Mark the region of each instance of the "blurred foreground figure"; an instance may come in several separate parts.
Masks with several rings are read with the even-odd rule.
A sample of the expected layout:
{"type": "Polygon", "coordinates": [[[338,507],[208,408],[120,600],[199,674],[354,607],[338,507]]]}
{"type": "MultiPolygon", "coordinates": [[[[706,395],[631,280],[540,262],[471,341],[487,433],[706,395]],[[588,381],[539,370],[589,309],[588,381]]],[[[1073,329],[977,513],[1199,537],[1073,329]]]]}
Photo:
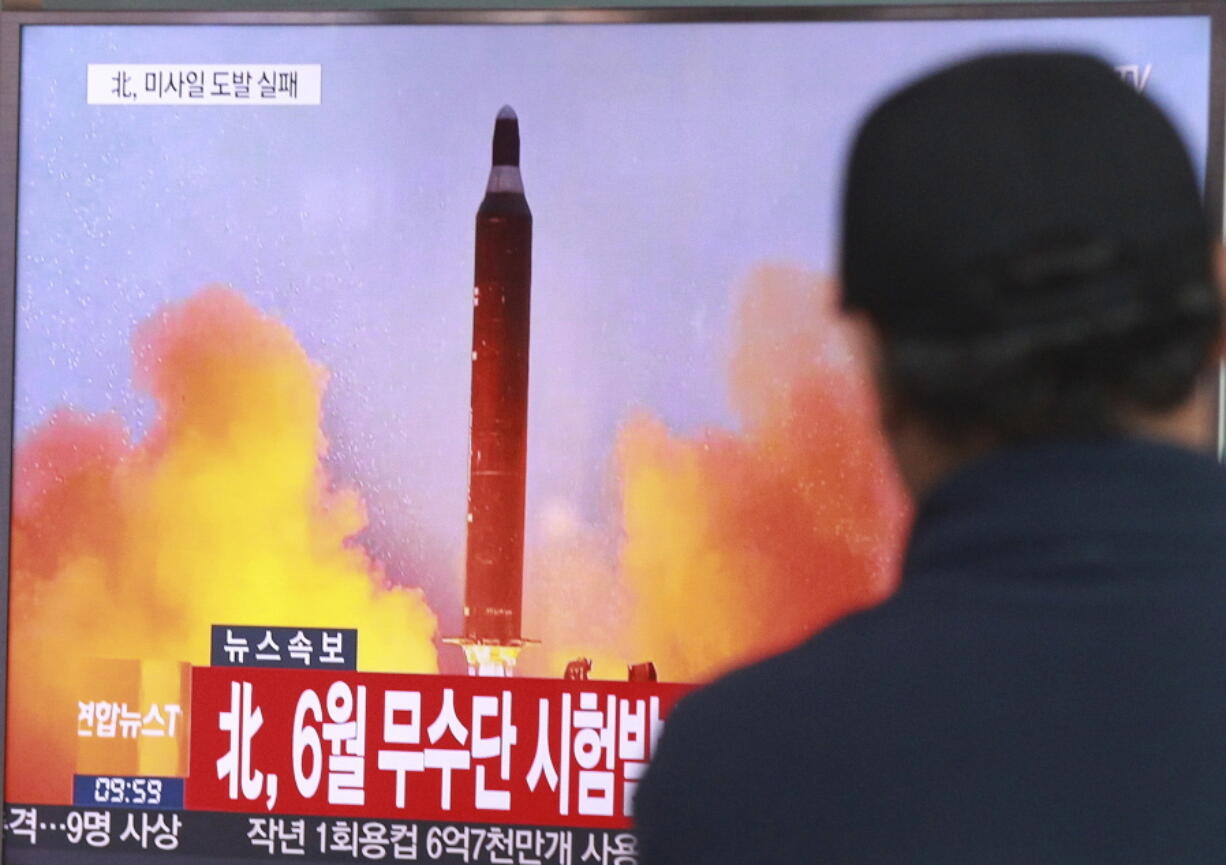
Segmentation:
{"type": "Polygon", "coordinates": [[[807,863],[818,865],[1054,865],[1226,863],[1226,475],[1209,455],[1221,319],[1214,255],[1194,171],[1176,133],[1158,110],[1099,61],[1064,53],[982,57],[938,72],[892,96],[864,122],[850,159],[844,198],[842,257],[843,301],[877,374],[883,423],[918,506],[899,592],[885,604],[835,624],[788,653],[734,674],[682,701],[636,799],[643,865],[807,863]]]}

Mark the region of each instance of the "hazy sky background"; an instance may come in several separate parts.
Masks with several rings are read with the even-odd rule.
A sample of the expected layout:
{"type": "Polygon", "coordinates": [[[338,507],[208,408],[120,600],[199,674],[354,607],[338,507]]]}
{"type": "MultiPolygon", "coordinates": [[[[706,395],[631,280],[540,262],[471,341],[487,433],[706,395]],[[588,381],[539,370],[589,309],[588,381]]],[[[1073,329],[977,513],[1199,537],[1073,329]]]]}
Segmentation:
{"type": "Polygon", "coordinates": [[[678,432],[733,425],[724,376],[735,286],[757,262],[791,262],[823,272],[833,268],[840,167],[855,121],[875,99],[922,68],[980,49],[1034,45],[1086,48],[1119,63],[1154,64],[1147,91],[1170,109],[1202,164],[1207,130],[1209,25],[1205,19],[1085,19],[1054,21],[935,22],[505,27],[26,27],[23,35],[16,419],[18,440],[58,406],[121,414],[139,435],[152,418],[151,403],[131,388],[130,332],[158,306],[216,282],[228,283],[291,326],[310,355],[331,371],[325,418],[335,474],[360,485],[373,513],[370,543],[395,573],[423,572],[435,606],[452,607],[463,538],[466,488],[473,221],[486,179],[493,117],[504,102],[521,115],[525,183],[535,219],[528,535],[550,507],[599,522],[609,506],[611,450],[620,421],[646,407],[678,432]],[[322,63],[323,105],[288,108],[86,106],[86,63],[322,63]]]}

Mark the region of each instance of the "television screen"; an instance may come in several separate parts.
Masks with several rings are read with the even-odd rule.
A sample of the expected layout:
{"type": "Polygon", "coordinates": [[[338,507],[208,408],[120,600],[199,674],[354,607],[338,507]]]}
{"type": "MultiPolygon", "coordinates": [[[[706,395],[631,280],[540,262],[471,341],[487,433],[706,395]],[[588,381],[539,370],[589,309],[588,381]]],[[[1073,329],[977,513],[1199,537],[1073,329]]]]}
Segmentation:
{"type": "Polygon", "coordinates": [[[14,344],[4,774],[5,858],[13,863],[271,860],[633,864],[632,796],[671,707],[690,687],[776,650],[892,592],[909,507],[876,427],[872,394],[837,313],[837,225],[842,167],[858,120],[874,102],[914,74],[981,50],[1026,48],[1089,50],[1173,116],[1220,210],[1220,115],[1211,105],[1212,27],[1208,11],[1126,4],[1011,13],[856,11],[737,12],[340,15],[4,15],[6,167],[3,326],[14,344]]]}

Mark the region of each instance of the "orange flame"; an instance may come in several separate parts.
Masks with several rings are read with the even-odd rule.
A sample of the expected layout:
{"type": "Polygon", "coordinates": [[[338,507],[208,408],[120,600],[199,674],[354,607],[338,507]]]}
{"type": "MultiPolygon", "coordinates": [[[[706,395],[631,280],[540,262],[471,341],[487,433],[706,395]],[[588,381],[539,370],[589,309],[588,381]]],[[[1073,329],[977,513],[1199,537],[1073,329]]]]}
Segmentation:
{"type": "Polygon", "coordinates": [[[898,554],[909,506],[878,427],[874,398],[866,371],[853,352],[829,282],[793,268],[777,266],[756,269],[741,288],[729,373],[731,401],[742,421],[741,433],[711,430],[692,437],[675,435],[650,415],[634,416],[623,426],[617,451],[621,501],[620,549],[611,558],[579,527],[551,533],[551,543],[530,562],[527,611],[547,607],[535,620],[548,652],[525,655],[525,668],[556,677],[569,657],[592,657],[594,678],[624,678],[626,662],[653,659],[663,680],[697,682],[795,643],[837,617],[885,598],[896,584],[898,554]]]}
{"type": "Polygon", "coordinates": [[[674,436],[650,418],[638,418],[625,428],[620,444],[625,542],[621,567],[637,598],[630,642],[671,681],[698,681],[791,645],[842,615],[884,599],[896,584],[901,535],[908,518],[907,500],[878,426],[873,392],[864,367],[854,355],[829,282],[789,267],[763,267],[754,272],[743,290],[730,373],[732,401],[743,421],[743,434],[711,432],[692,438],[674,436]]]}
{"type": "Polygon", "coordinates": [[[137,330],[133,341],[138,381],[158,401],[159,419],[143,441],[132,444],[119,420],[58,412],[20,444],[15,455],[11,584],[7,798],[12,802],[67,803],[76,745],[76,700],[95,700],[84,672],[89,657],[181,660],[207,665],[212,623],[359,628],[362,669],[436,672],[435,619],[420,591],[390,587],[376,562],[347,540],[363,527],[366,515],[356,491],[331,487],[320,461],[327,447],[319,426],[325,375],[310,361],[288,327],[260,313],[232,290],[212,286],[179,305],[168,306],[137,330]]]}

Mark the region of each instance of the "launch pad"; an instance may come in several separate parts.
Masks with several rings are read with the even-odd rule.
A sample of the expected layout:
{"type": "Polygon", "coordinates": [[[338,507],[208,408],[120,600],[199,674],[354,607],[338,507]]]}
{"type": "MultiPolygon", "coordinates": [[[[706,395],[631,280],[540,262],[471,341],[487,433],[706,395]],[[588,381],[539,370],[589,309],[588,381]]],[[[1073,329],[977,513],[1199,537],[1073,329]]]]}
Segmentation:
{"type": "Polygon", "coordinates": [[[444,638],[444,643],[460,646],[464,652],[469,675],[485,677],[509,677],[513,676],[520,651],[528,644],[535,641],[521,640],[508,643],[478,640],[462,637],[444,638]]]}

